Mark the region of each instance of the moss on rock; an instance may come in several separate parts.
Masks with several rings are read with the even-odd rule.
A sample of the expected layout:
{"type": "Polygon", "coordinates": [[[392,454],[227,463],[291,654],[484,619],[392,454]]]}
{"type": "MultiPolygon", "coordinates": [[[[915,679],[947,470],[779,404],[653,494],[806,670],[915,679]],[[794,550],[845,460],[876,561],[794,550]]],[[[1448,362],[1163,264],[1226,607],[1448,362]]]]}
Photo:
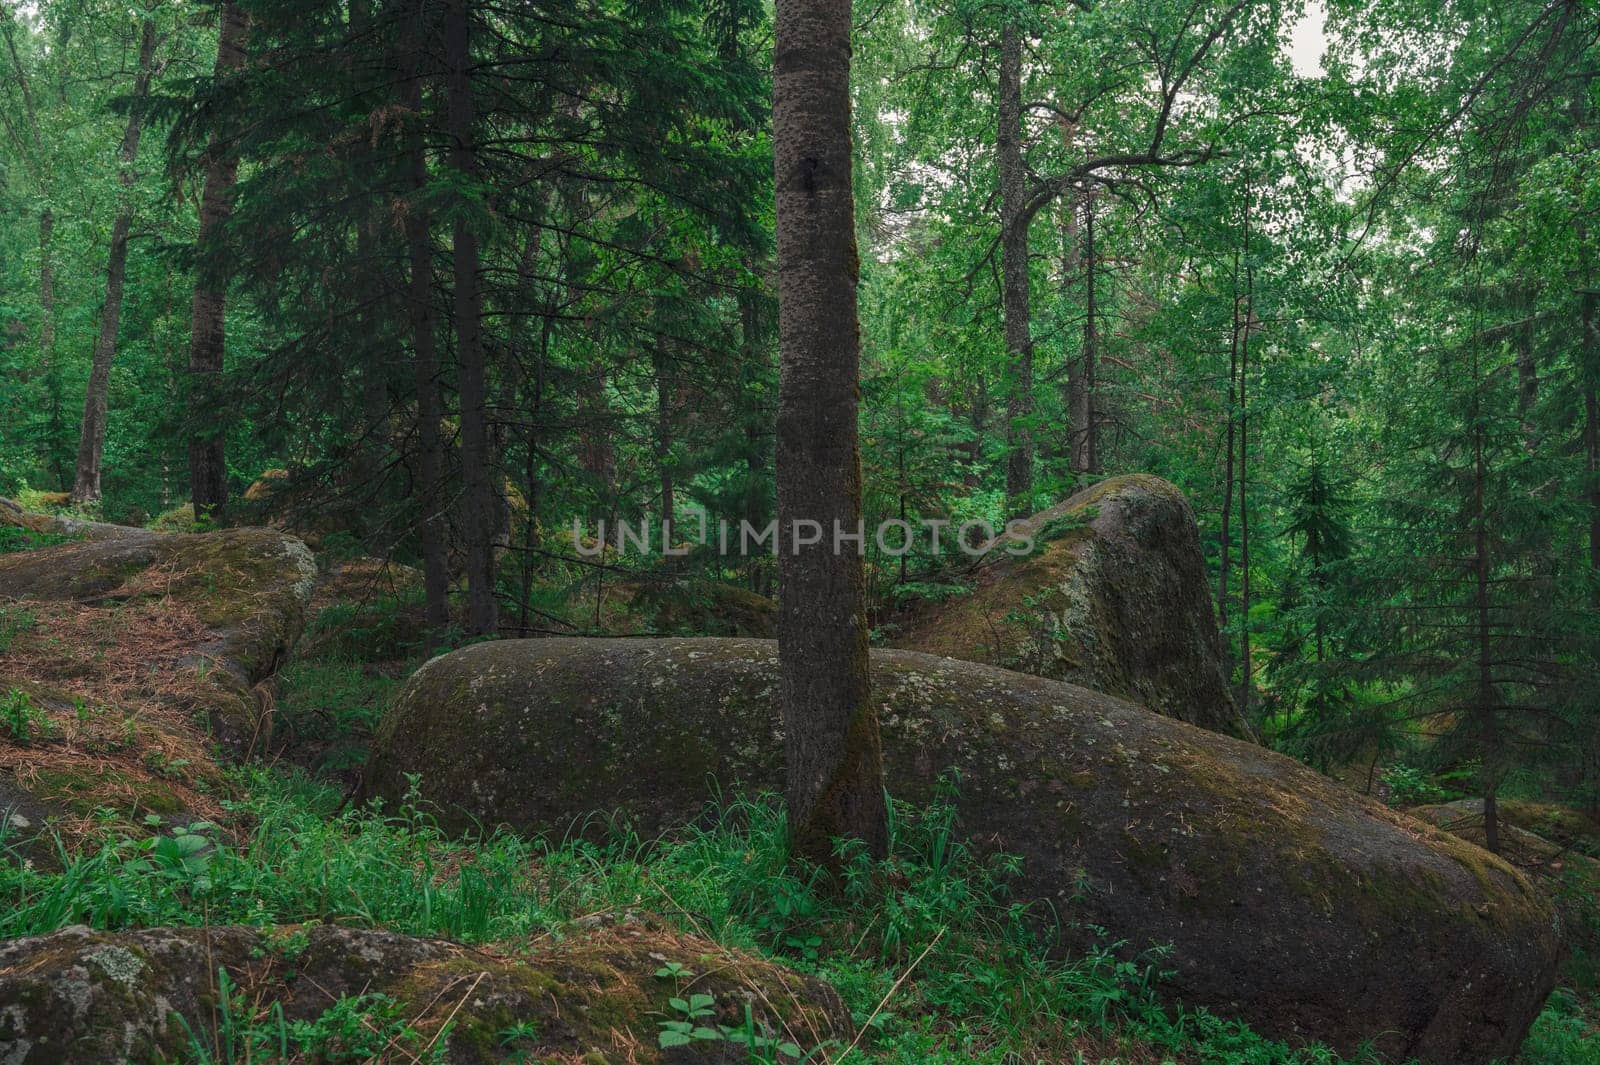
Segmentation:
{"type": "MultiPolygon", "coordinates": [[[[960,773],[959,826],[973,841],[1024,859],[1014,890],[1045,921],[1068,925],[1063,947],[1085,944],[1087,926],[1100,926],[1135,949],[1171,943],[1172,988],[1184,1001],[1248,1020],[1265,1033],[1292,1040],[1321,1040],[1348,1051],[1370,1037],[1393,1054],[1455,1065],[1487,1062],[1514,1050],[1554,980],[1560,944],[1555,913],[1520,873],[1487,853],[1365,798],[1281,756],[1076,686],[974,664],[901,651],[877,651],[872,665],[889,785],[896,797],[926,803],[951,771],[960,773]]],[[[547,640],[479,644],[430,661],[406,685],[382,728],[366,784],[370,794],[398,800],[414,773],[449,825],[502,824],[527,832],[580,829],[589,813],[621,811],[647,835],[702,817],[716,782],[776,789],[783,782],[775,644],[752,640],[547,640]]]]}
{"type": "Polygon", "coordinates": [[[1221,664],[1221,646],[1192,507],[1177,487],[1151,475],[1130,475],[1109,479],[1023,521],[1013,534],[995,540],[966,576],[970,590],[936,603],[917,603],[887,622],[892,646],[1015,669],[1131,699],[1162,715],[1237,736],[1250,732],[1234,705],[1221,664]],[[1026,538],[1034,541],[1031,553],[1014,555],[1026,538]]]}
{"type": "Polygon", "coordinates": [[[216,973],[225,969],[239,994],[232,1022],[236,1038],[252,1017],[264,1022],[276,1005],[287,1021],[315,1021],[338,1001],[382,994],[397,1003],[410,1034],[397,1035],[391,1050],[406,1061],[437,1041],[451,1065],[500,1062],[514,1049],[532,1060],[577,1061],[594,1054],[615,1062],[733,1063],[727,1043],[706,1042],[665,1055],[656,1040],[677,984],[654,975],[669,960],[701,973],[694,991],[713,996],[719,1023],[739,1024],[748,1002],[760,1026],[806,1049],[849,1040],[851,1020],[833,991],[817,979],[662,928],[637,924],[578,932],[557,943],[514,954],[388,933],[323,926],[275,930],[229,927],[105,933],[79,928],[0,944],[0,1061],[15,1064],[176,1060],[189,1045],[192,1033],[208,1046],[222,1016],[216,973]],[[283,957],[284,942],[294,941],[293,957],[283,957]],[[515,1047],[505,1045],[515,1024],[515,1047]]]}

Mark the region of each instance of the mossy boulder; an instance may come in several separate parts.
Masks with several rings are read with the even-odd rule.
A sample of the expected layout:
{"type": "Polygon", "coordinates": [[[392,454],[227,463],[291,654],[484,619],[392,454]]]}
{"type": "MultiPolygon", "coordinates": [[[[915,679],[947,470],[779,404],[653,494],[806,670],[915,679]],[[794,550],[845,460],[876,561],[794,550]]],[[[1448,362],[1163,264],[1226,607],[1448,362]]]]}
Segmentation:
{"type": "Polygon", "coordinates": [[[244,500],[253,503],[259,503],[267,501],[277,492],[285,488],[290,480],[290,471],[280,468],[271,468],[263,471],[255,481],[249,486],[244,494],[244,500]]]}
{"type": "Polygon", "coordinates": [[[0,800],[37,828],[41,809],[83,828],[95,828],[94,810],[103,806],[134,820],[146,814],[215,816],[219,811],[213,795],[221,785],[214,748],[235,756],[263,746],[271,729],[272,701],[266,682],[298,636],[316,575],[315,563],[302,543],[270,530],[245,529],[199,535],[156,535],[68,542],[0,556],[0,696],[8,711],[0,725],[0,796],[23,792],[29,800],[0,800]]]}
{"type": "Polygon", "coordinates": [[[160,513],[148,523],[148,528],[161,533],[185,533],[205,531],[215,527],[215,523],[201,523],[196,518],[195,511],[192,503],[185,503],[160,513]]]}
{"type": "Polygon", "coordinates": [[[31,511],[11,499],[0,497],[0,526],[11,526],[25,529],[38,534],[90,540],[145,540],[159,536],[158,532],[138,527],[119,525],[86,519],[67,514],[53,514],[31,511]]]}
{"type": "Polygon", "coordinates": [[[1011,534],[996,539],[961,578],[967,589],[942,600],[915,602],[883,625],[892,646],[994,665],[1077,684],[1132,700],[1165,716],[1234,735],[1249,735],[1224,677],[1220,641],[1194,513],[1183,493],[1171,483],[1146,474],[1111,478],[1023,521],[1011,534]],[[1026,538],[1033,540],[1032,552],[1017,555],[1026,538]]]}
{"type": "MultiPolygon", "coordinates": [[[[58,544],[32,551],[0,556],[0,600],[67,604],[90,609],[107,609],[135,604],[152,604],[190,610],[207,629],[208,640],[194,649],[193,670],[219,680],[217,673],[226,673],[247,689],[270,674],[298,635],[316,579],[316,561],[301,541],[267,529],[238,529],[206,534],[164,535],[58,544]]],[[[257,731],[259,724],[251,713],[246,721],[236,721],[227,706],[210,722],[224,740],[236,742],[257,731]]]]}
{"type": "Polygon", "coordinates": [[[430,1047],[453,1065],[522,1060],[540,1061],[732,1065],[750,1060],[748,1050],[729,1042],[705,1040],[664,1052],[657,1046],[662,1020],[673,1016],[668,1000],[679,993],[678,981],[655,974],[673,961],[695,974],[693,993],[712,996],[716,1022],[741,1026],[747,1003],[762,1033],[804,1049],[849,1042],[851,1020],[834,992],[820,981],[698,939],[637,923],[575,932],[561,941],[522,952],[476,949],[384,932],[330,927],[164,929],[106,934],[75,926],[51,935],[0,942],[0,1060],[12,1065],[185,1059],[191,1045],[214,1046],[224,1012],[217,973],[225,969],[236,992],[230,1012],[233,1037],[240,1040],[249,1024],[269,1035],[264,1048],[277,1049],[276,1006],[286,1022],[316,1024],[336,1007],[355,1014],[355,1033],[376,1038],[377,1054],[338,1041],[329,1023],[305,1050],[305,1060],[431,1060],[430,1047]]]}
{"type": "MultiPolygon", "coordinates": [[[[1555,804],[1503,799],[1499,804],[1501,823],[1499,827],[1500,855],[1519,870],[1553,902],[1563,919],[1564,932],[1574,949],[1570,968],[1591,971],[1600,958],[1600,833],[1594,821],[1582,812],[1555,804]]],[[[1474,844],[1485,844],[1484,808],[1481,798],[1414,807],[1410,814],[1474,844]]]]}
{"type": "MultiPolygon", "coordinates": [[[[1270,1035],[1352,1049],[1370,1037],[1393,1054],[1454,1065],[1488,1062],[1513,1052],[1553,983],[1561,944],[1554,912],[1519,872],[1487,853],[1363,797],[1279,754],[1142,710],[1128,702],[1060,682],[909,651],[874,651],[872,669],[890,790],[899,798],[926,803],[949,773],[959,773],[958,826],[974,842],[1024,860],[1014,891],[1043,921],[1067,924],[1062,949],[1084,946],[1094,925],[1136,950],[1170,943],[1171,990],[1183,1001],[1247,1020],[1270,1035]]],[[[547,639],[480,644],[431,660],[407,683],[380,731],[365,790],[395,801],[419,773],[421,794],[450,826],[505,825],[524,832],[582,830],[590,813],[621,811],[648,835],[707,815],[714,784],[776,789],[783,779],[775,643],[750,639],[547,639]]]]}

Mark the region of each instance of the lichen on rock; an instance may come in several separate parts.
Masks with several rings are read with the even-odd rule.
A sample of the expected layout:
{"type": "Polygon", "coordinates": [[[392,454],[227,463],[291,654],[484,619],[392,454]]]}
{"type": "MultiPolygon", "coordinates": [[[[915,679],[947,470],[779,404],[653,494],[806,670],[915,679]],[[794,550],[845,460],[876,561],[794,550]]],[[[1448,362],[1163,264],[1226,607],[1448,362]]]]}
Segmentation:
{"type": "Polygon", "coordinates": [[[1221,646],[1194,513],[1179,488],[1149,474],[1108,479],[1019,523],[1012,533],[996,539],[973,565],[956,575],[968,586],[964,592],[936,602],[917,602],[885,622],[891,646],[995,665],[1073,683],[1133,700],[1158,713],[1230,735],[1248,735],[1249,729],[1236,708],[1223,673],[1221,646]],[[1032,551],[1017,554],[1030,539],[1032,551]]]}

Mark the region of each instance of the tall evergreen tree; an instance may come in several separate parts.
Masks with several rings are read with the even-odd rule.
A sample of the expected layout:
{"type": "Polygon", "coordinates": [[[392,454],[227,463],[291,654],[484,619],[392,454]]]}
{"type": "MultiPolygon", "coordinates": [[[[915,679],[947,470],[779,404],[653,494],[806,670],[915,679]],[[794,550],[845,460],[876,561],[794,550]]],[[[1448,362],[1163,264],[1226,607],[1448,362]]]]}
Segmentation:
{"type": "Polygon", "coordinates": [[[860,536],[863,519],[857,416],[859,396],[858,268],[852,176],[850,80],[851,0],[778,0],[773,111],[781,378],[777,431],[780,564],[779,614],[780,702],[784,724],[790,830],[796,854],[825,866],[834,865],[834,839],[859,839],[873,856],[885,855],[888,842],[878,718],[870,693],[864,566],[854,543],[840,543],[838,532],[860,536]],[[801,523],[813,523],[820,532],[809,544],[802,544],[801,523]]]}

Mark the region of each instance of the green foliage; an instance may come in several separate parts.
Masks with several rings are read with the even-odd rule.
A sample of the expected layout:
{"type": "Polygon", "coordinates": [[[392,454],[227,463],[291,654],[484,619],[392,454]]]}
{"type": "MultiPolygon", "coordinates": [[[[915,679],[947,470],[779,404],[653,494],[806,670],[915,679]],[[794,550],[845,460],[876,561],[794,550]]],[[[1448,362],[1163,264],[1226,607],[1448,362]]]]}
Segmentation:
{"type": "Polygon", "coordinates": [[[1048,542],[1060,539],[1078,529],[1086,527],[1098,516],[1098,507],[1090,506],[1073,513],[1059,516],[1046,521],[1038,530],[1035,539],[1040,542],[1048,542]]]}
{"type": "Polygon", "coordinates": [[[1398,762],[1383,769],[1383,781],[1389,791],[1391,801],[1397,805],[1405,806],[1445,802],[1461,796],[1458,792],[1453,792],[1436,783],[1427,772],[1419,768],[1398,762]]]}
{"type": "Polygon", "coordinates": [[[319,750],[317,767],[325,771],[357,767],[365,763],[367,745],[398,684],[390,675],[369,666],[339,658],[313,658],[294,661],[280,673],[280,693],[277,711],[296,746],[314,746],[319,750]]]}
{"type": "Polygon", "coordinates": [[[312,618],[305,635],[310,657],[342,659],[354,662],[376,663],[409,659],[421,650],[421,635],[416,622],[423,603],[420,590],[409,590],[398,595],[379,595],[365,601],[341,601],[326,606],[312,618]]]}
{"type": "Polygon", "coordinates": [[[247,1065],[251,1062],[305,1060],[337,1065],[376,1061],[391,1053],[405,1054],[407,1061],[437,1063],[446,1061],[444,1038],[426,1039],[410,1026],[403,1004],[380,992],[339,997],[316,1018],[306,1021],[287,1021],[278,1002],[260,1006],[235,984],[225,967],[216,973],[217,1002],[215,1032],[197,1034],[180,1014],[175,1017],[188,1036],[187,1052],[181,1060],[188,1065],[247,1065]]]}
{"type": "Polygon", "coordinates": [[[18,638],[31,632],[36,628],[37,621],[33,611],[20,604],[0,605],[0,654],[8,652],[18,638]]]}
{"type": "Polygon", "coordinates": [[[0,526],[0,554],[29,551],[59,543],[69,542],[71,538],[63,535],[42,533],[37,533],[31,530],[16,526],[0,526]]]}
{"type": "Polygon", "coordinates": [[[666,1049],[708,1042],[727,1042],[743,1048],[749,1065],[777,1065],[781,1061],[807,1061],[826,1054],[827,1050],[822,1044],[804,1053],[796,1043],[768,1035],[757,1022],[751,1004],[745,1003],[743,1024],[735,1026],[717,1024],[713,1027],[705,1022],[715,1014],[714,996],[706,994],[693,994],[687,1000],[675,997],[668,1000],[668,1006],[675,1014],[674,1019],[662,1021],[658,1039],[659,1047],[666,1049]]]}
{"type": "Polygon", "coordinates": [[[1567,991],[1557,990],[1552,996],[1545,1010],[1535,1022],[1517,1060],[1524,1065],[1600,1065],[1600,1037],[1597,1033],[1596,1018],[1582,1009],[1577,999],[1567,991]]]}
{"type": "MultiPolygon", "coordinates": [[[[10,739],[19,745],[26,746],[33,742],[52,737],[56,730],[47,712],[35,704],[27,692],[20,689],[12,689],[0,696],[0,730],[10,739]]],[[[4,651],[4,641],[0,641],[0,651],[4,651]]]]}

